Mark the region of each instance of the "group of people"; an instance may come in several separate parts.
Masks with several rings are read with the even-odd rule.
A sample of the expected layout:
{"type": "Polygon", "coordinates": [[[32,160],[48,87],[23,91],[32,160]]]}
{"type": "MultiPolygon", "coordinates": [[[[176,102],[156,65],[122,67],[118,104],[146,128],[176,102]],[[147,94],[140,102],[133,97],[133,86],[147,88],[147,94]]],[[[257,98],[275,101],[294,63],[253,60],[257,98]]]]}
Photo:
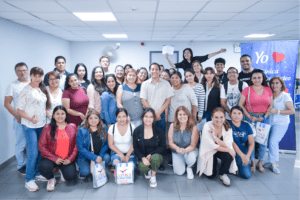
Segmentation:
{"type": "Polygon", "coordinates": [[[53,171],[61,173],[61,182],[75,180],[79,170],[79,178],[83,179],[90,174],[90,161],[103,162],[112,172],[120,162],[134,162],[134,168],[144,173],[146,179],[150,179],[150,187],[157,187],[156,172],[164,169],[163,159],[167,149],[171,149],[172,159],[169,163],[173,168],[174,174],[183,175],[186,171],[188,179],[194,179],[193,166],[197,167],[197,173],[211,179],[217,175],[217,157],[222,161],[219,171],[220,179],[224,185],[230,186],[229,174],[238,172],[241,177],[249,179],[256,169],[262,173],[269,167],[274,173],[279,174],[279,143],[286,132],[290,121],[289,115],[294,114],[293,102],[289,94],[285,93],[286,86],[282,78],[275,76],[268,82],[263,70],[252,68],[250,55],[242,55],[240,61],[243,71],[239,73],[235,67],[229,67],[226,74],[224,70],[226,62],[223,58],[215,58],[215,67],[203,67],[201,63],[213,56],[226,51],[225,49],[203,56],[193,56],[192,50],[188,48],[183,51],[184,61],[174,64],[165,56],[172,68],[168,70],[156,63],[151,63],[149,69],[142,67],[136,70],[129,64],[123,66],[117,65],[114,72],[109,72],[109,58],[105,56],[100,58],[99,66],[93,68],[90,81],[87,77],[87,68],[82,62],[76,65],[74,73],[70,73],[65,70],[66,60],[62,55],[55,58],[55,69],[44,76],[44,71],[38,67],[31,68],[28,79],[28,66],[24,63],[16,63],[15,70],[18,79],[7,87],[4,106],[14,117],[14,128],[16,136],[15,154],[19,173],[26,175],[25,187],[31,192],[39,189],[35,181],[48,181],[47,190],[54,191],[56,182],[53,171]],[[256,150],[252,129],[249,123],[256,123],[262,121],[271,125],[268,141],[269,147],[269,162],[262,163],[268,146],[260,144],[256,150]],[[259,152],[258,163],[255,163],[255,151],[259,152]],[[175,68],[184,68],[184,76],[175,68]],[[24,156],[25,147],[27,151],[27,162],[24,156]]]}

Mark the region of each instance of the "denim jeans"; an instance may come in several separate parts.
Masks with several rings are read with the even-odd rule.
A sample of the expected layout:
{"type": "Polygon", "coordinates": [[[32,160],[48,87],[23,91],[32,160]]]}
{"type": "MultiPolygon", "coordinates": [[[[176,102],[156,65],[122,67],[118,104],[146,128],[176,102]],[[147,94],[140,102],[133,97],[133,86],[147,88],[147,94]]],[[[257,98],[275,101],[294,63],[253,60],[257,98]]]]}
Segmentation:
{"type": "Polygon", "coordinates": [[[39,166],[41,159],[41,155],[38,150],[38,142],[43,129],[43,127],[39,128],[30,128],[24,125],[22,125],[27,143],[27,155],[26,174],[26,182],[28,182],[35,179],[35,176],[40,175],[39,170],[39,166]]]}
{"type": "MultiPolygon", "coordinates": [[[[279,161],[279,143],[284,136],[287,130],[289,125],[271,125],[271,127],[268,140],[269,146],[269,161],[270,163],[274,163],[279,161]]],[[[263,145],[261,146],[260,146],[262,153],[263,157],[265,154],[267,149],[267,145],[263,145]]]]}
{"type": "MultiPolygon", "coordinates": [[[[111,163],[116,170],[116,165],[114,164],[114,160],[119,160],[117,161],[121,162],[120,156],[116,153],[113,151],[111,151],[111,163]]],[[[137,167],[137,165],[136,156],[134,152],[133,152],[130,157],[128,161],[129,162],[133,162],[134,164],[134,169],[138,168],[137,167]]]]}
{"type": "Polygon", "coordinates": [[[196,163],[198,154],[198,148],[195,148],[194,150],[188,153],[183,154],[179,154],[172,152],[173,168],[174,173],[178,175],[182,175],[185,173],[186,169],[186,164],[188,168],[189,167],[193,166],[196,163]]]}
{"type": "MultiPolygon", "coordinates": [[[[263,151],[264,145],[259,144],[259,160],[264,160],[264,157],[265,153],[263,151]]],[[[250,157],[251,161],[254,161],[255,159],[254,154],[255,156],[255,148],[254,148],[252,153],[250,157]]],[[[248,113],[252,116],[258,117],[257,118],[265,116],[263,115],[265,114],[260,115],[252,114],[254,113],[248,113]]],[[[270,117],[268,117],[265,122],[267,124],[271,124],[270,119],[270,117]]],[[[245,115],[245,120],[249,122],[250,123],[252,123],[252,121],[246,116],[245,115]]],[[[255,127],[257,123],[257,122],[258,121],[253,122],[255,123],[255,127]]]]}
{"type": "Polygon", "coordinates": [[[165,131],[165,113],[164,111],[161,115],[161,120],[158,121],[157,120],[156,125],[162,129],[164,133],[165,131]]]}
{"type": "Polygon", "coordinates": [[[211,114],[213,113],[211,112],[204,111],[203,118],[202,119],[206,118],[207,123],[208,121],[212,121],[211,114]]]}
{"type": "MultiPolygon", "coordinates": [[[[250,167],[250,162],[247,164],[249,165],[243,166],[243,163],[241,158],[236,152],[236,158],[235,156],[237,166],[238,166],[240,176],[246,179],[249,179],[251,176],[252,175],[250,167]]],[[[248,151],[247,150],[246,148],[239,147],[242,152],[246,155],[248,151]]]]}
{"type": "Polygon", "coordinates": [[[26,140],[24,132],[22,125],[18,123],[16,118],[14,118],[13,128],[15,131],[16,144],[15,145],[15,155],[17,163],[17,169],[19,169],[25,165],[26,165],[26,160],[24,155],[24,151],[26,147],[26,140]]]}
{"type": "MultiPolygon", "coordinates": [[[[77,164],[79,168],[79,171],[82,176],[86,176],[90,174],[90,160],[85,158],[86,159],[78,158],[77,160],[77,164]]],[[[105,160],[105,165],[107,166],[110,162],[110,157],[108,153],[105,153],[102,159],[104,162],[105,160]]]]}

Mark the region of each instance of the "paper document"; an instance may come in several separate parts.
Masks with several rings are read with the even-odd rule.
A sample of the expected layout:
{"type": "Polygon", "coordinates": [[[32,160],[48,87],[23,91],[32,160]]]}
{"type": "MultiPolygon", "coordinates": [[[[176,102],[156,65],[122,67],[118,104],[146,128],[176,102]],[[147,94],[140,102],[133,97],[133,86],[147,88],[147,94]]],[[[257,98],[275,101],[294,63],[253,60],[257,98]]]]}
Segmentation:
{"type": "Polygon", "coordinates": [[[169,55],[173,55],[174,51],[174,45],[163,45],[162,54],[166,54],[167,53],[169,55]]]}

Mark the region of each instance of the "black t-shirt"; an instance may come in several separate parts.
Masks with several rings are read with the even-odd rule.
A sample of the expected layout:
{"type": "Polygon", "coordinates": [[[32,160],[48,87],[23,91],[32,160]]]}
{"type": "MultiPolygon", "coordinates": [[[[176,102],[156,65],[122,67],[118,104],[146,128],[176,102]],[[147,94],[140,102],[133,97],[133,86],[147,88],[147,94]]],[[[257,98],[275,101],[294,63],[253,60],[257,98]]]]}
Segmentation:
{"type": "Polygon", "coordinates": [[[224,71],[222,75],[217,75],[218,79],[219,79],[219,83],[222,84],[223,84],[228,81],[230,80],[227,78],[227,75],[224,71]]]}
{"type": "Polygon", "coordinates": [[[87,91],[87,88],[90,83],[90,82],[91,81],[87,80],[83,83],[81,83],[81,86],[85,88],[87,91]]]}
{"type": "MultiPolygon", "coordinates": [[[[102,143],[102,139],[98,136],[98,132],[96,131],[97,132],[93,132],[92,135],[93,144],[94,152],[95,155],[99,155],[100,151],[101,151],[102,143]]],[[[89,150],[90,152],[91,150],[91,145],[89,150]]]]}
{"type": "Polygon", "coordinates": [[[145,151],[146,156],[147,156],[152,152],[154,151],[155,147],[155,141],[153,136],[152,138],[148,139],[144,139],[145,151]]]}
{"type": "Polygon", "coordinates": [[[204,56],[195,56],[191,58],[191,63],[190,63],[185,59],[179,63],[176,63],[175,66],[177,68],[181,68],[185,71],[187,69],[192,68],[192,63],[196,60],[197,60],[201,63],[206,61],[207,59],[208,61],[208,54],[204,56]]]}
{"type": "Polygon", "coordinates": [[[244,73],[243,71],[239,73],[239,75],[238,80],[243,81],[247,83],[249,86],[249,82],[251,77],[251,72],[247,73],[244,73]]]}

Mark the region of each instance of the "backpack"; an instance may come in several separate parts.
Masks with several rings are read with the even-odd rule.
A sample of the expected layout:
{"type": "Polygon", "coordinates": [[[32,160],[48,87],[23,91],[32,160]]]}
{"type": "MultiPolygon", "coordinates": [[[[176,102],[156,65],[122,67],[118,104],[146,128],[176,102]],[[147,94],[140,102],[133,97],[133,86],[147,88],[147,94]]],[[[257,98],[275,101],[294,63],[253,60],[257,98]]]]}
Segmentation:
{"type": "MultiPolygon", "coordinates": [[[[113,130],[112,135],[114,135],[115,131],[115,124],[113,124],[113,130]]],[[[130,123],[130,127],[131,135],[132,137],[132,125],[130,123]]]]}
{"type": "MultiPolygon", "coordinates": [[[[243,81],[239,81],[238,86],[239,91],[242,92],[243,90],[243,81]]],[[[228,87],[228,82],[230,81],[228,81],[224,83],[225,94],[227,95],[228,87]]]]}

